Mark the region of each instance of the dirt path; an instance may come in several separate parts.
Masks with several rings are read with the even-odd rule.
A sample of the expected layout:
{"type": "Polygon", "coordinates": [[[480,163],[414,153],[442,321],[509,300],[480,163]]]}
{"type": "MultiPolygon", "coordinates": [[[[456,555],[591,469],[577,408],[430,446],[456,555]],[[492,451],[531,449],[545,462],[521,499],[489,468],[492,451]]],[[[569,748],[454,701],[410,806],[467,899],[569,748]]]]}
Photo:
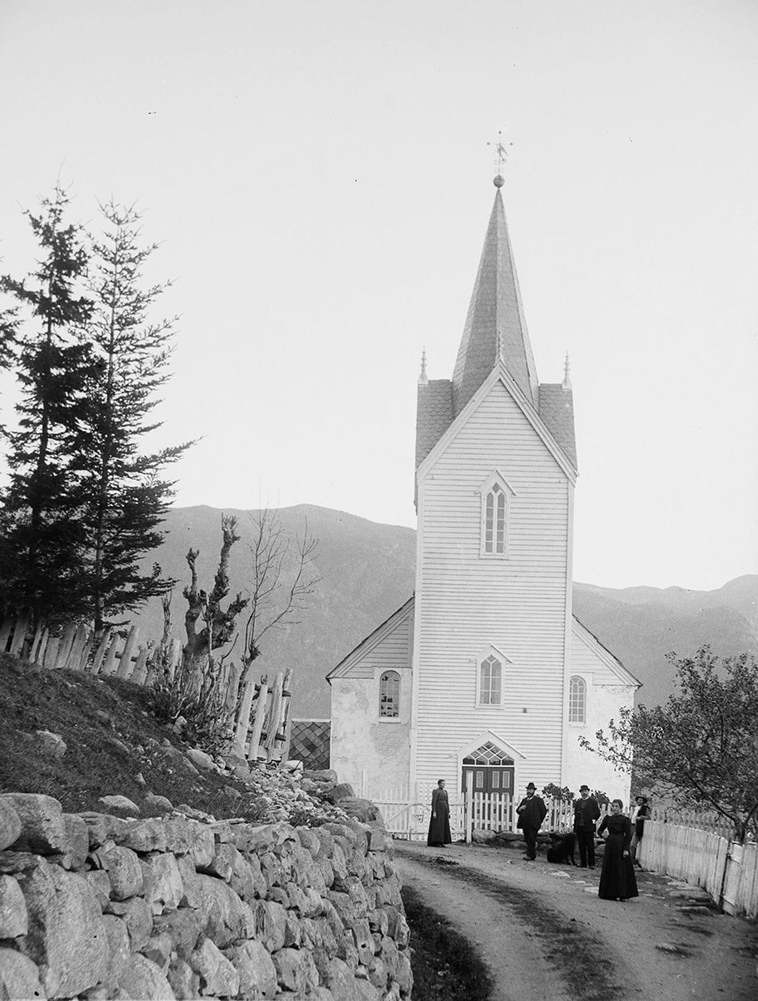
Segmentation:
{"type": "Polygon", "coordinates": [[[604,1001],[652,997],[667,1001],[719,1001],[754,1001],[758,995],[756,968],[758,930],[755,923],[724,916],[706,906],[701,891],[665,876],[643,872],[638,875],[640,898],[626,903],[601,900],[596,896],[599,871],[552,865],[543,860],[523,862],[519,852],[454,844],[442,850],[415,843],[398,842],[396,855],[402,879],[417,892],[427,906],[448,919],[482,956],[496,984],[490,1001],[604,1001]]]}

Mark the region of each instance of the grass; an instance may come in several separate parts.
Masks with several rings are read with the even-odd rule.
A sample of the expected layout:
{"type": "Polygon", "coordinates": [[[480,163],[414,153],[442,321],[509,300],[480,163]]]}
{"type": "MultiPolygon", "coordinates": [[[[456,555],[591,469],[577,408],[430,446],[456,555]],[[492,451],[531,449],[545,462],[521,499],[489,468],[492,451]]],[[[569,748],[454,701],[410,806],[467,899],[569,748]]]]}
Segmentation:
{"type": "Polygon", "coordinates": [[[412,964],[414,978],[413,1001],[487,1001],[492,985],[484,966],[467,941],[450,926],[449,922],[424,906],[417,893],[407,886],[401,891],[411,932],[412,964]]]}
{"type": "Polygon", "coordinates": [[[0,653],[0,792],[24,792],[48,794],[61,801],[65,812],[104,811],[100,796],[124,795],[136,803],[145,817],[154,812],[144,803],[148,792],[163,796],[176,806],[184,804],[222,818],[242,815],[255,822],[260,812],[247,787],[235,779],[204,771],[194,775],[177,764],[178,755],[167,755],[166,739],[180,751],[188,748],[171,729],[160,723],[151,712],[150,690],[117,679],[93,677],[80,672],[37,669],[0,653]],[[66,754],[60,758],[44,753],[42,741],[34,734],[42,729],[61,736],[66,745],[66,754]]]}

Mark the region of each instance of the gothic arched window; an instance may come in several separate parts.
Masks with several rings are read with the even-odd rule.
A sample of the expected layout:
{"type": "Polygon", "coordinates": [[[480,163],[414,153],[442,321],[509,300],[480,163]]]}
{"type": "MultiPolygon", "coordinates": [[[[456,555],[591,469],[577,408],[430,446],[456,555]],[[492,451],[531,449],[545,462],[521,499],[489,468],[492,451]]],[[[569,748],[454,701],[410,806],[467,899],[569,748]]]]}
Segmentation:
{"type": "Polygon", "coordinates": [[[584,724],[586,721],[586,683],[584,679],[578,676],[573,676],[570,678],[569,691],[569,711],[568,718],[570,723],[577,723],[584,724]]]}
{"type": "Polygon", "coordinates": [[[488,705],[500,705],[502,701],[502,663],[493,653],[479,662],[479,704],[483,706],[488,705]]]}
{"type": "Polygon", "coordinates": [[[381,675],[380,682],[380,697],[379,714],[380,718],[396,718],[399,716],[400,694],[400,677],[398,673],[394,671],[386,671],[381,675]]]}
{"type": "Polygon", "coordinates": [[[509,505],[514,492],[499,472],[496,469],[480,488],[481,500],[481,556],[506,558],[508,553],[509,505]]]}

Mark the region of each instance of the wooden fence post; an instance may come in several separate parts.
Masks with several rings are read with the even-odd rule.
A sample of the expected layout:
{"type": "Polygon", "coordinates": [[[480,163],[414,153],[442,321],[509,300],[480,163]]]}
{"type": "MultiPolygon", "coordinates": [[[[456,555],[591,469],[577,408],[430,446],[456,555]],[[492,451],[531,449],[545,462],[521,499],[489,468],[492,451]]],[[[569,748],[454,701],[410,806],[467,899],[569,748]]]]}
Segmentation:
{"type": "Polygon", "coordinates": [[[139,648],[133,671],[129,680],[138,685],[143,685],[147,674],[147,661],[149,650],[146,646],[139,648]]]}
{"type": "Polygon", "coordinates": [[[13,656],[20,656],[23,648],[30,620],[29,613],[26,612],[18,615],[9,648],[9,653],[13,656]]]}
{"type": "Polygon", "coordinates": [[[128,679],[132,672],[132,652],[137,642],[138,634],[138,626],[132,626],[127,636],[124,648],[121,654],[119,665],[116,674],[117,678],[128,679]]]}
{"type": "Polygon", "coordinates": [[[254,723],[252,731],[248,753],[248,759],[254,762],[258,759],[261,740],[266,713],[266,707],[268,696],[268,690],[267,677],[263,676],[258,690],[254,723]]]}
{"type": "Polygon", "coordinates": [[[59,641],[56,658],[53,667],[56,669],[63,669],[66,665],[73,643],[77,627],[74,623],[69,623],[66,627],[59,641]]]}
{"type": "Polygon", "coordinates": [[[92,662],[90,666],[90,670],[93,675],[98,675],[101,669],[110,640],[112,636],[112,631],[111,627],[106,627],[103,632],[92,662]]]}
{"type": "Polygon", "coordinates": [[[103,661],[101,671],[101,675],[106,676],[111,676],[115,673],[117,665],[118,647],[120,640],[118,633],[114,632],[111,637],[110,643],[103,661]]]}
{"type": "Polygon", "coordinates": [[[89,630],[82,621],[80,622],[76,629],[69,654],[65,665],[68,669],[75,670],[83,670],[89,654],[91,637],[89,630]]]}
{"type": "Polygon", "coordinates": [[[15,616],[11,613],[7,613],[4,618],[0,627],[0,651],[5,652],[10,637],[15,623],[15,616]]]}

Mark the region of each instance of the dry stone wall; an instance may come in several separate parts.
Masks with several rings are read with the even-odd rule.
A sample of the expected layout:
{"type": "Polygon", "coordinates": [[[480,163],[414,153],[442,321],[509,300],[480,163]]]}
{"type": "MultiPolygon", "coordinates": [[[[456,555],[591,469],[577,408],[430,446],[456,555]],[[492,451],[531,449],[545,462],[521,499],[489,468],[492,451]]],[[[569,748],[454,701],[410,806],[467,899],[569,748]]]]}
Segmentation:
{"type": "Polygon", "coordinates": [[[160,818],[127,819],[105,814],[65,814],[56,799],[41,795],[14,793],[0,796],[0,999],[141,999],[178,998],[301,999],[307,1001],[398,1001],[412,996],[409,938],[391,844],[380,818],[367,823],[351,818],[317,827],[294,827],[284,821],[256,827],[244,822],[197,819],[178,811],[160,818]]]}

